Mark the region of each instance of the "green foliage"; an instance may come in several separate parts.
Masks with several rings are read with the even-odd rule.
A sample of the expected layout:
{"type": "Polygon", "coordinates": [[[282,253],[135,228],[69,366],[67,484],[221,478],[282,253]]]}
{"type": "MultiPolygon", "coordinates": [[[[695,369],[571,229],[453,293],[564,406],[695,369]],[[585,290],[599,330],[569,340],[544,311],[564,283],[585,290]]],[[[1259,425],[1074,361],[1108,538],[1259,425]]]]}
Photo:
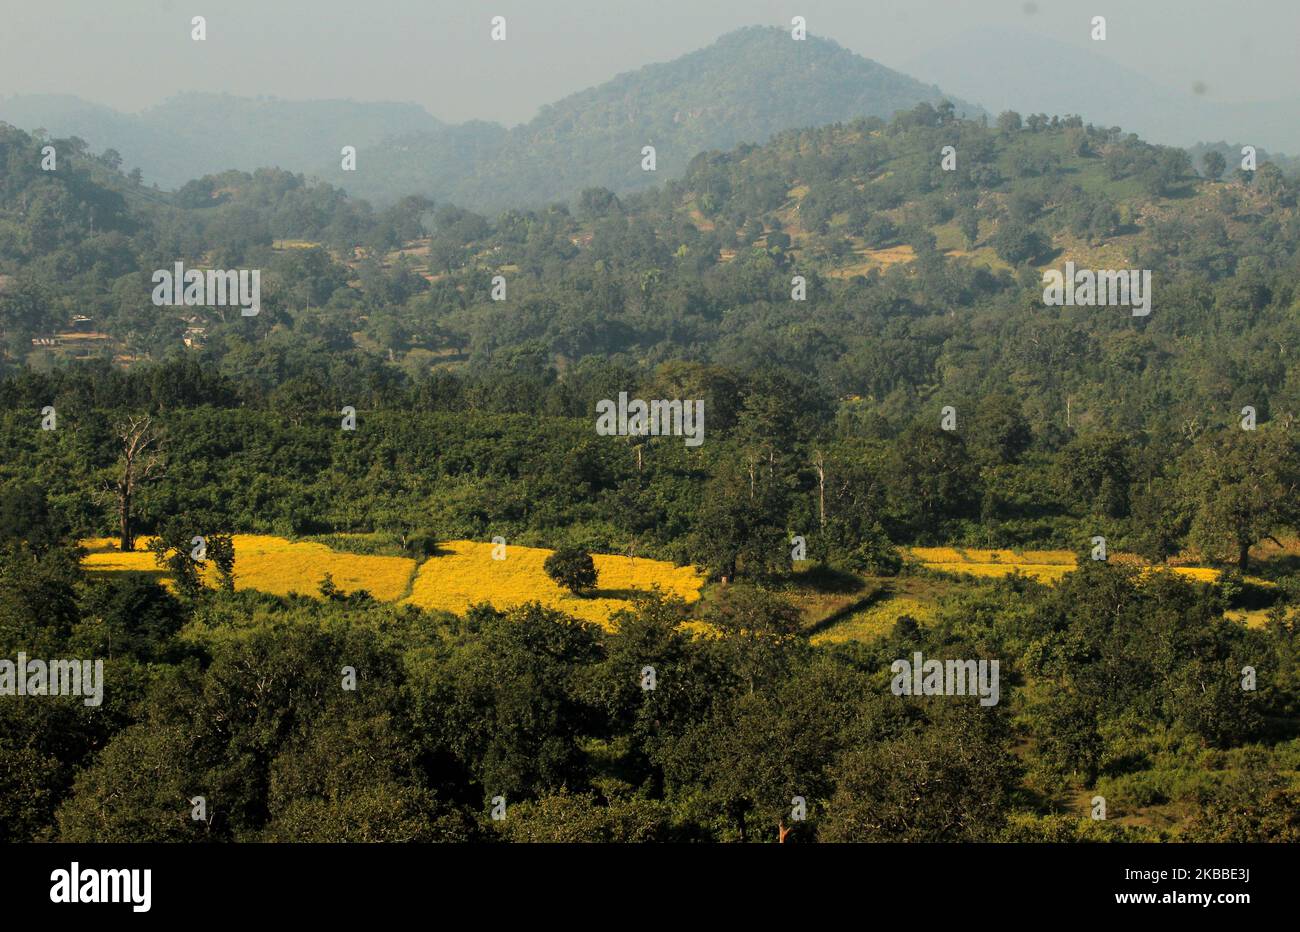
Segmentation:
{"type": "Polygon", "coordinates": [[[579,548],[565,547],[555,551],[546,558],[543,568],[549,577],[559,585],[573,593],[580,594],[594,588],[597,583],[597,572],[591,554],[579,548]]]}

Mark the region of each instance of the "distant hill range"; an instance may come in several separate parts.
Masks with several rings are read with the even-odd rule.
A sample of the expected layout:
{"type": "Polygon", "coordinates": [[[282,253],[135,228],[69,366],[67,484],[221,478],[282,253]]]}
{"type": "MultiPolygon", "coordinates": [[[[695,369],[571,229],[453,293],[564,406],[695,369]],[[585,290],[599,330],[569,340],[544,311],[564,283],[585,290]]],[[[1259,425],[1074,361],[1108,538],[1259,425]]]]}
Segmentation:
{"type": "Polygon", "coordinates": [[[338,152],[344,143],[362,147],[398,134],[435,131],[444,125],[417,105],[405,103],[360,103],[338,100],[292,101],[187,92],[137,114],[127,114],[68,95],[31,95],[0,98],[0,120],[26,130],[45,129],[53,138],[81,137],[95,153],[111,148],[120,153],[124,169],[140,168],[146,182],[175,189],[191,179],[236,168],[249,171],[269,165],[303,172],[323,164],[323,153],[338,152]]]}
{"type": "MultiPolygon", "coordinates": [[[[68,96],[29,96],[0,99],[0,119],[27,130],[44,128],[54,137],[81,136],[95,152],[111,147],[121,154],[124,168],[140,167],[146,180],[171,189],[201,175],[272,165],[317,176],[381,204],[415,192],[482,211],[567,199],[586,187],[603,186],[620,193],[649,187],[683,175],[690,160],[701,151],[767,141],[778,132],[873,116],[887,117],[922,102],[946,99],[941,90],[870,61],[824,38],[794,42],[787,30],[753,26],[726,35],[708,47],[666,63],[646,66],[542,108],[533,121],[511,128],[479,121],[448,126],[413,104],[324,101],[298,102],[186,93],[133,116],[68,96]],[[341,171],[339,151],[345,143],[358,147],[357,172],[341,171]],[[644,145],[656,146],[657,171],[641,170],[644,145]]],[[[982,108],[950,98],[961,114],[978,117],[982,108]]]]}
{"type": "Polygon", "coordinates": [[[1238,103],[1214,100],[1212,88],[1163,86],[1104,56],[1020,30],[990,28],[965,34],[959,43],[932,50],[905,63],[907,72],[939,83],[948,91],[979,102],[993,113],[1012,109],[1021,113],[1076,114],[1099,126],[1118,126],[1154,143],[1187,147],[1201,141],[1232,139],[1273,151],[1300,152],[1300,97],[1238,103]]]}

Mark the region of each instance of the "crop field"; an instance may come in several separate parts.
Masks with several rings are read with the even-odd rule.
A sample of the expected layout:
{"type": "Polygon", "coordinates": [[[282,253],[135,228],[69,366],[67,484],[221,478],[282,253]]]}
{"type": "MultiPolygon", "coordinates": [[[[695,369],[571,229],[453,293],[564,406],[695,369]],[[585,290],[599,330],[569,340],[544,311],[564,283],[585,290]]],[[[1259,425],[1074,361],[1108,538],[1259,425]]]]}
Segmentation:
{"type": "Polygon", "coordinates": [[[533,601],[588,621],[608,625],[614,612],[630,606],[633,597],[657,587],[666,594],[676,594],[689,603],[698,600],[704,579],[695,567],[677,567],[667,562],[613,555],[592,554],[598,576],[597,589],[588,596],[576,596],[560,588],[544,572],[543,563],[551,550],[508,545],[505,560],[492,559],[493,544],[459,540],[439,545],[446,552],[422,563],[407,601],[423,608],[461,613],[476,602],[488,602],[501,609],[533,601]]]}
{"type": "MultiPolygon", "coordinates": [[[[978,577],[1001,577],[1017,572],[1044,582],[1054,582],[1075,569],[1077,564],[1075,554],[1070,551],[1025,551],[1018,553],[1012,550],[944,547],[913,547],[904,549],[904,554],[929,569],[978,577]]],[[[1211,567],[1189,566],[1171,566],[1160,568],[1200,582],[1214,582],[1220,577],[1220,571],[1211,567]]],[[[1132,562],[1138,565],[1147,566],[1139,560],[1116,554],[1115,562],[1132,562]]]]}
{"type": "MultiPolygon", "coordinates": [[[[593,554],[598,574],[597,590],[587,596],[577,596],[559,588],[542,570],[550,549],[508,546],[506,560],[492,560],[493,544],[461,540],[440,544],[441,553],[420,564],[408,557],[368,555],[336,551],[324,544],[264,535],[234,535],[236,589],[252,589],[278,595],[293,593],[316,596],[326,572],[344,594],[363,589],[381,601],[405,601],[423,608],[463,613],[472,604],[486,602],[503,609],[534,600],[585,620],[608,625],[614,612],[630,606],[634,596],[657,588],[691,603],[698,600],[704,577],[693,567],[677,567],[667,562],[613,555],[593,554]]],[[[126,571],[152,574],[170,585],[166,572],[157,565],[146,538],[138,539],[136,552],[122,553],[112,538],[84,539],[81,544],[88,552],[82,564],[90,572],[126,571]]]]}
{"type": "MultiPolygon", "coordinates": [[[[599,582],[594,592],[579,597],[562,589],[546,576],[542,566],[551,550],[509,545],[506,560],[492,560],[493,544],[463,540],[440,543],[440,553],[420,563],[411,557],[344,552],[315,541],[294,541],[270,535],[234,535],[236,589],[252,589],[278,595],[294,593],[316,597],[327,572],[343,594],[366,589],[375,599],[461,614],[474,604],[487,603],[504,610],[531,601],[607,627],[616,611],[630,607],[635,596],[656,589],[692,604],[699,600],[706,578],[697,568],[648,559],[594,553],[599,582]]],[[[1053,584],[1077,566],[1073,552],[914,546],[902,552],[925,568],[977,578],[999,578],[1016,572],[1053,584]]],[[[934,614],[931,599],[898,591],[838,621],[815,636],[815,643],[872,639],[888,631],[899,617],[906,614],[923,623],[934,614]]],[[[125,571],[150,574],[168,586],[172,584],[147,548],[150,538],[142,537],[133,553],[120,553],[113,538],[98,538],[81,541],[87,553],[82,563],[89,572],[125,571]]],[[[796,593],[792,596],[811,623],[844,607],[861,596],[796,593]]],[[[1177,566],[1164,569],[1205,583],[1217,580],[1221,571],[1209,567],[1177,566]]],[[[1261,625],[1263,611],[1241,620],[1261,625]]],[[[1137,559],[1118,554],[1115,560],[1140,563],[1137,559]]]]}
{"type": "Polygon", "coordinates": [[[1044,582],[1054,582],[1076,567],[1075,555],[1069,551],[1026,551],[1019,553],[1003,549],[973,549],[946,547],[914,547],[903,550],[905,555],[919,562],[928,569],[981,577],[999,577],[1018,572],[1044,582]]]}
{"type": "Polygon", "coordinates": [[[908,616],[923,626],[934,619],[935,604],[904,594],[899,594],[876,603],[860,611],[855,612],[826,630],[813,636],[812,643],[819,645],[841,643],[849,641],[868,641],[887,635],[901,617],[908,616]]]}
{"type": "MultiPolygon", "coordinates": [[[[279,537],[263,535],[234,535],[235,559],[235,584],[237,589],[253,589],[279,595],[294,593],[316,596],[323,577],[328,573],[341,591],[347,593],[364,589],[381,601],[394,601],[405,595],[417,562],[408,557],[362,555],[335,551],[320,543],[290,541],[279,537]]],[[[81,542],[89,552],[82,563],[91,572],[124,571],[146,572],[163,578],[165,574],[147,549],[149,538],[137,540],[137,550],[123,554],[112,539],[92,539],[81,542]]]]}

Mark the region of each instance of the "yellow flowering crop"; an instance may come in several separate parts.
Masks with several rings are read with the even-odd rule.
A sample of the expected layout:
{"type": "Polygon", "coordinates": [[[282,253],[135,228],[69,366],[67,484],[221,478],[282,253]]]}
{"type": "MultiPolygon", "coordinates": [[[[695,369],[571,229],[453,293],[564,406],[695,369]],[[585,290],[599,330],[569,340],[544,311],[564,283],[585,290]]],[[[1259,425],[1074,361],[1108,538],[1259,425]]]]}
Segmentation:
{"type": "Polygon", "coordinates": [[[607,626],[614,612],[629,607],[632,594],[649,591],[656,585],[667,595],[676,594],[689,603],[698,600],[704,577],[693,567],[677,567],[667,562],[612,555],[592,554],[598,576],[597,587],[589,596],[576,596],[556,585],[544,572],[543,563],[552,550],[508,545],[505,560],[492,559],[493,544],[461,540],[439,544],[444,554],[430,558],[421,567],[408,601],[423,608],[463,613],[473,603],[488,602],[500,610],[533,601],[583,619],[607,626]]]}
{"type": "MultiPolygon", "coordinates": [[[[1069,551],[1024,551],[1019,553],[1003,549],[992,549],[940,547],[913,547],[904,551],[927,568],[950,573],[959,573],[977,577],[993,578],[1005,576],[1016,571],[1044,582],[1055,582],[1077,567],[1075,554],[1069,551]]],[[[1215,582],[1219,577],[1221,571],[1206,567],[1179,566],[1167,568],[1185,577],[1203,582],[1215,582]]],[[[1118,563],[1126,563],[1142,567],[1145,573],[1154,569],[1137,557],[1127,554],[1114,554],[1111,559],[1118,563]]]]}
{"type": "MultiPolygon", "coordinates": [[[[322,578],[329,572],[340,591],[349,593],[363,588],[382,601],[394,601],[404,594],[417,562],[405,557],[360,555],[335,551],[320,543],[296,542],[269,535],[234,535],[235,563],[235,584],[237,589],[253,589],[279,595],[293,592],[316,597],[322,578]]],[[[84,540],[81,545],[90,551],[82,562],[86,569],[94,571],[139,571],[163,573],[148,548],[149,538],[138,538],[136,551],[129,553],[118,552],[113,541],[106,539],[84,540]]],[[[210,584],[215,579],[215,571],[210,570],[203,575],[210,584]]]]}
{"type": "MultiPolygon", "coordinates": [[[[444,554],[427,559],[416,574],[417,561],[404,557],[363,555],[336,551],[321,543],[292,541],[268,535],[234,535],[236,589],[253,589],[279,595],[295,592],[315,597],[326,572],[343,593],[365,588],[380,601],[397,601],[411,589],[406,601],[421,607],[462,613],[472,604],[486,602],[503,609],[533,601],[607,627],[614,612],[630,606],[632,596],[657,586],[666,595],[678,595],[690,604],[698,601],[704,578],[695,567],[678,567],[663,561],[598,554],[592,556],[598,575],[597,589],[588,597],[576,596],[557,586],[544,572],[543,563],[552,550],[509,545],[505,561],[492,560],[493,544],[468,541],[453,541],[439,545],[444,554]]],[[[130,571],[156,574],[170,587],[170,580],[147,549],[150,538],[141,537],[134,552],[120,553],[113,539],[84,539],[81,545],[89,551],[82,563],[87,570],[98,572],[130,571]]],[[[215,571],[209,570],[204,577],[211,585],[215,580],[215,571]]]]}

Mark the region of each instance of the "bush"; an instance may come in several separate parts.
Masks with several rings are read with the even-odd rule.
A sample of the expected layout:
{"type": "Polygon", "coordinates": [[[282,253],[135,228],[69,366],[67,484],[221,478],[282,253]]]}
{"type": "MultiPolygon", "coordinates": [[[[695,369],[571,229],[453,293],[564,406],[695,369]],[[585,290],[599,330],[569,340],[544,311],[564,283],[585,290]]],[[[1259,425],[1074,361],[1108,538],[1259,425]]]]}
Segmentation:
{"type": "Polygon", "coordinates": [[[430,529],[422,528],[407,534],[404,541],[403,549],[410,555],[418,559],[435,556],[439,553],[438,542],[438,535],[430,529]]]}
{"type": "Polygon", "coordinates": [[[1028,261],[1044,254],[1050,246],[1049,241],[1041,233],[1025,224],[1010,220],[1003,220],[990,242],[998,256],[1013,265],[1028,261]]]}

